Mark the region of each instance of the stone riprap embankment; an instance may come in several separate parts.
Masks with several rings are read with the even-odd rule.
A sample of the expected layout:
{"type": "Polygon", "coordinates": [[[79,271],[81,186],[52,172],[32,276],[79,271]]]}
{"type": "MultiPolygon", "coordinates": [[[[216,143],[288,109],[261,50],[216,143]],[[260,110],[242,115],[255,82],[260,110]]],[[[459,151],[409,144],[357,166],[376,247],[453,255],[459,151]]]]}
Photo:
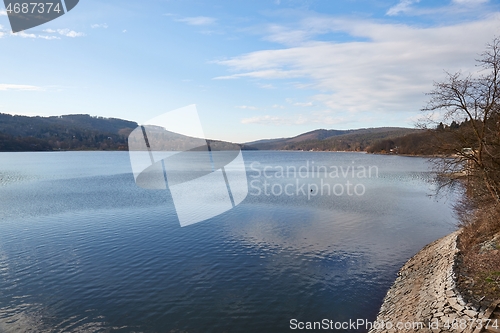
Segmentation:
{"type": "Polygon", "coordinates": [[[370,333],[381,332],[473,332],[479,327],[478,322],[483,320],[484,312],[474,308],[471,304],[466,304],[455,288],[454,262],[458,251],[456,242],[459,230],[428,245],[408,261],[401,269],[395,282],[388,292],[376,320],[376,324],[370,333]]]}

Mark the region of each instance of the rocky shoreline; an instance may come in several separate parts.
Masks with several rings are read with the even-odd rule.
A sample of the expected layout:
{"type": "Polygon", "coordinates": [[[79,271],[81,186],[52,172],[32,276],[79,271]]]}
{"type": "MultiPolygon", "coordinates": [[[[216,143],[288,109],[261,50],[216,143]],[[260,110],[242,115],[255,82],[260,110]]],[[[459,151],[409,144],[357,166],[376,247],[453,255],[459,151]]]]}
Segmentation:
{"type": "Polygon", "coordinates": [[[484,323],[486,309],[477,309],[471,303],[466,303],[456,289],[454,267],[458,250],[456,244],[459,230],[428,245],[408,261],[401,269],[395,282],[388,292],[373,327],[368,333],[391,332],[457,332],[461,333],[478,332],[484,323]]]}

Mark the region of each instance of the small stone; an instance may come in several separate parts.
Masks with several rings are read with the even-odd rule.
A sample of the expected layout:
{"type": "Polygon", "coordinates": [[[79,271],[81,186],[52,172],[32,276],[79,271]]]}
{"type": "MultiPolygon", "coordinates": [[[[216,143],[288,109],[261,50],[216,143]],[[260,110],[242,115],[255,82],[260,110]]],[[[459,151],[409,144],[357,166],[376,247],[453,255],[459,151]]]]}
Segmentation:
{"type": "Polygon", "coordinates": [[[463,311],[466,315],[472,318],[475,318],[477,315],[478,314],[474,311],[470,310],[466,310],[464,311],[463,311]]]}
{"type": "Polygon", "coordinates": [[[452,304],[452,308],[456,310],[457,312],[461,312],[465,309],[463,307],[456,303],[454,304],[452,304]]]}

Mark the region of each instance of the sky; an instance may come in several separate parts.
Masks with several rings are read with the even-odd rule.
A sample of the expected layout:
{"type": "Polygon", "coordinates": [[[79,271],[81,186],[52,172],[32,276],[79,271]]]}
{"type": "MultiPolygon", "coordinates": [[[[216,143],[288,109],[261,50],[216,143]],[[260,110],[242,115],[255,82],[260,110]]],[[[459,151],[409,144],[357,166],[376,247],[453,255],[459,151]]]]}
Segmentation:
{"type": "Polygon", "coordinates": [[[46,116],[76,114],[121,118],[143,123],[166,112],[196,104],[206,138],[243,142],[267,138],[289,137],[317,129],[349,129],[388,126],[414,127],[421,116],[434,82],[444,80],[447,73],[477,71],[475,60],[494,37],[500,34],[500,1],[476,0],[429,1],[425,0],[279,0],[269,1],[215,0],[207,1],[185,0],[154,0],[142,1],[116,0],[81,0],[71,12],[43,25],[13,35],[4,7],[0,7],[0,113],[46,116]]]}

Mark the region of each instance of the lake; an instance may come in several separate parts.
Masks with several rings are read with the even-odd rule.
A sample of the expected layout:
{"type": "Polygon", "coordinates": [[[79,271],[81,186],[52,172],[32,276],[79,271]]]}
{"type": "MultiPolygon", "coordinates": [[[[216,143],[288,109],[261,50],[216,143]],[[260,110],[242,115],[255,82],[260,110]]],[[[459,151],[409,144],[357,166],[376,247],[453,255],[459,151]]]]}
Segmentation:
{"type": "Polygon", "coordinates": [[[384,297],[402,264],[427,244],[455,230],[451,206],[455,198],[430,198],[435,186],[428,162],[424,158],[373,155],[357,153],[245,151],[243,155],[247,171],[249,194],[242,203],[222,214],[199,223],[180,227],[170,190],[145,190],[135,184],[127,152],[82,152],[0,153],[0,332],[289,332],[292,318],[299,322],[330,320],[340,322],[359,319],[374,320],[384,297]]]}

